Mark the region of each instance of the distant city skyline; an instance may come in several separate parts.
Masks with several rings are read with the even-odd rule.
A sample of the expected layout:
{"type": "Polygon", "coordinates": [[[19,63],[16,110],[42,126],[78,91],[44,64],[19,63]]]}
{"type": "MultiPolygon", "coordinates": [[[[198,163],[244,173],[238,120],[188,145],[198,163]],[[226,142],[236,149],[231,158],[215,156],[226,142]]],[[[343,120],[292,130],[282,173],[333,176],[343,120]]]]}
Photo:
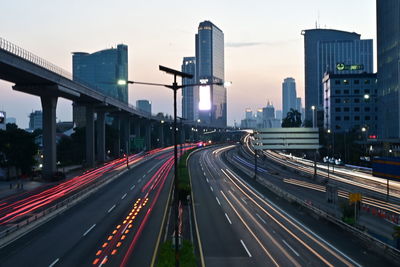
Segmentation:
{"type": "MultiPolygon", "coordinates": [[[[300,1],[286,1],[272,4],[264,1],[255,1],[252,5],[234,1],[206,1],[195,9],[190,3],[183,8],[178,1],[156,2],[157,9],[151,4],[120,1],[118,5],[114,3],[95,3],[72,1],[61,3],[46,0],[39,3],[24,1],[3,3],[0,23],[7,26],[2,29],[2,37],[71,72],[72,68],[71,53],[75,51],[94,51],[114,47],[119,43],[127,44],[130,48],[128,62],[130,67],[128,77],[132,80],[169,83],[171,78],[159,72],[158,67],[159,63],[179,70],[184,56],[194,55],[194,36],[201,21],[210,20],[223,30],[225,35],[225,78],[234,84],[227,90],[228,104],[228,126],[241,120],[245,107],[263,107],[268,98],[274,103],[276,109],[281,109],[280,85],[283,77],[295,77],[297,84],[297,94],[304,99],[304,68],[303,39],[300,34],[301,30],[314,28],[317,23],[320,27],[360,33],[363,38],[376,40],[376,25],[375,2],[362,0],[326,2],[311,0],[305,3],[300,1]],[[124,12],[131,15],[121,17],[120,6],[124,5],[124,12]],[[171,19],[171,14],[179,14],[179,19],[171,19]],[[60,16],[58,10],[62,10],[66,16],[60,16]],[[210,9],[208,3],[212,4],[214,8],[210,9]],[[85,10],[93,11],[88,14],[85,10]],[[340,19],[336,16],[340,13],[340,19]]],[[[25,129],[28,125],[28,115],[33,110],[41,109],[40,98],[13,91],[10,83],[0,81],[0,109],[5,110],[10,117],[15,117],[20,127],[25,129]]],[[[133,104],[139,99],[150,99],[153,103],[154,113],[161,112],[172,114],[172,94],[165,89],[129,85],[129,102],[133,104]]],[[[57,110],[57,120],[72,121],[72,107],[70,101],[60,99],[57,110]]],[[[374,63],[376,56],[376,45],[374,45],[374,63]]]]}

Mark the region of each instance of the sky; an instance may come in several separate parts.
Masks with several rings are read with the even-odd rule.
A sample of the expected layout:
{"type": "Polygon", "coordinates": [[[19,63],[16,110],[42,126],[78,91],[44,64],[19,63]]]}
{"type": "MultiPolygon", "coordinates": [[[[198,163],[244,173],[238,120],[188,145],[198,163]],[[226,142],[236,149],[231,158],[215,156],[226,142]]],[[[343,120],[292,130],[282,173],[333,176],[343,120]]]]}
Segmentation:
{"type": "MultiPolygon", "coordinates": [[[[266,0],[204,0],[200,1],[188,0],[112,0],[20,0],[16,1],[2,1],[0,12],[0,37],[5,39],[37,55],[72,73],[72,52],[82,51],[91,53],[100,50],[113,47],[120,43],[128,45],[129,80],[163,83],[172,83],[171,77],[158,70],[159,64],[180,70],[183,57],[195,55],[194,37],[199,23],[205,20],[210,20],[224,32],[225,42],[225,79],[232,82],[232,86],[228,88],[228,126],[243,119],[245,108],[257,109],[266,106],[267,100],[272,101],[276,109],[282,109],[281,85],[284,78],[291,77],[296,78],[297,94],[304,99],[304,46],[301,31],[317,27],[341,30],[360,33],[362,39],[374,39],[374,51],[376,55],[376,23],[375,0],[337,0],[333,1],[309,0],[282,0],[278,1],[266,0]]],[[[0,110],[7,111],[7,117],[16,117],[19,127],[28,128],[28,116],[31,111],[41,109],[40,99],[35,96],[13,91],[10,83],[0,81],[0,110]]],[[[129,102],[134,105],[137,99],[151,99],[153,113],[161,112],[173,114],[173,95],[165,88],[134,85],[129,86],[129,102]]],[[[64,99],[58,99],[57,120],[72,121],[72,111],[71,102],[64,99]]]]}

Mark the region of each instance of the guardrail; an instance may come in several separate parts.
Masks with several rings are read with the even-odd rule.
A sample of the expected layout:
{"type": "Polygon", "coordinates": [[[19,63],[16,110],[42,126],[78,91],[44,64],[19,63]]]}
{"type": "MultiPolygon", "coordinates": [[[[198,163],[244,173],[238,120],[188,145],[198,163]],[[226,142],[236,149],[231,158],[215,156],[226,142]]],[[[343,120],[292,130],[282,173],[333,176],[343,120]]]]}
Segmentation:
{"type": "Polygon", "coordinates": [[[0,48],[12,54],[22,58],[30,62],[40,66],[46,69],[64,77],[72,80],[72,74],[69,72],[40,57],[4,39],[0,37],[0,48]]]}
{"type": "MultiPolygon", "coordinates": [[[[126,169],[116,174],[111,174],[100,179],[95,181],[89,185],[63,200],[49,207],[14,225],[0,232],[0,248],[4,247],[13,241],[14,239],[10,242],[4,242],[3,240],[12,234],[44,218],[53,214],[56,216],[55,212],[59,210],[63,210],[73,205],[77,202],[89,196],[98,190],[103,186],[107,184],[117,178],[129,170],[126,169]]],[[[152,158],[156,155],[145,155],[146,158],[130,166],[130,168],[135,167],[152,158]]]]}
{"type": "MultiPolygon", "coordinates": [[[[263,178],[259,177],[258,181],[268,189],[275,194],[285,199],[290,202],[294,202],[305,208],[309,210],[315,214],[337,225],[343,229],[349,231],[360,239],[375,245],[382,250],[384,254],[388,254],[392,258],[396,260],[400,260],[400,251],[397,249],[385,243],[354,227],[345,223],[334,216],[323,210],[311,204],[306,201],[295,196],[263,178]]],[[[235,166],[248,175],[248,176],[253,177],[254,174],[250,172],[241,165],[235,165],[233,161],[229,157],[225,157],[227,161],[235,166]]]]}

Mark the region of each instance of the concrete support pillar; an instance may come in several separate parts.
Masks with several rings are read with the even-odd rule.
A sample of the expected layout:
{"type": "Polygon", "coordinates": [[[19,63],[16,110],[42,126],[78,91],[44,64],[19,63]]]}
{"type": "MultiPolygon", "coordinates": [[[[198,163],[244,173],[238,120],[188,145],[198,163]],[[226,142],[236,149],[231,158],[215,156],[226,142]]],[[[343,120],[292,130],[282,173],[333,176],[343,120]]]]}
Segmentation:
{"type": "Polygon", "coordinates": [[[121,131],[120,136],[120,149],[124,152],[122,153],[127,153],[129,148],[129,144],[130,126],[129,115],[127,114],[121,114],[120,117],[120,127],[121,131]]]}
{"type": "Polygon", "coordinates": [[[48,180],[51,179],[56,171],[56,115],[57,97],[47,96],[42,96],[41,99],[43,114],[43,167],[43,177],[48,180]]]}
{"type": "Polygon", "coordinates": [[[152,147],[151,144],[151,130],[152,126],[150,122],[149,122],[145,124],[145,140],[144,140],[147,152],[149,149],[150,151],[152,147]]]}
{"type": "Polygon", "coordinates": [[[164,147],[165,146],[165,142],[164,139],[165,141],[164,130],[164,123],[161,123],[159,126],[159,131],[158,135],[160,147],[164,147]]]}
{"type": "MultiPolygon", "coordinates": [[[[121,135],[120,118],[118,115],[114,115],[113,118],[113,122],[112,127],[117,130],[119,136],[121,135]]],[[[117,138],[114,144],[113,143],[113,148],[116,157],[120,157],[121,156],[121,152],[120,148],[121,148],[120,142],[120,138],[117,138]]]]}
{"type": "Polygon", "coordinates": [[[105,146],[105,111],[97,111],[97,121],[96,126],[97,140],[96,144],[97,148],[97,161],[101,163],[105,161],[106,157],[105,146]]]}
{"type": "Polygon", "coordinates": [[[141,136],[141,124],[140,119],[138,119],[134,121],[134,133],[136,137],[136,138],[140,138],[141,136]]]}
{"type": "Polygon", "coordinates": [[[92,105],[87,105],[86,108],[86,159],[86,163],[88,167],[94,167],[95,165],[95,147],[94,142],[95,144],[94,131],[94,109],[92,105]]]}

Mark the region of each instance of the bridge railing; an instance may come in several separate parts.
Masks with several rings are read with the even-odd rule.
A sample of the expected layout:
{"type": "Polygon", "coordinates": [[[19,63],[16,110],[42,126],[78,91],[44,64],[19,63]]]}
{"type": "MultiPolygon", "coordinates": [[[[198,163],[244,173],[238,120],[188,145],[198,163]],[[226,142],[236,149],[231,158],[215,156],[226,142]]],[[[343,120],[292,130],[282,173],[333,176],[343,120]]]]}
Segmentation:
{"type": "Polygon", "coordinates": [[[34,54],[8,41],[0,37],[0,49],[2,49],[8,52],[24,59],[40,66],[44,68],[60,75],[64,77],[72,80],[72,74],[69,72],[34,54]]]}

